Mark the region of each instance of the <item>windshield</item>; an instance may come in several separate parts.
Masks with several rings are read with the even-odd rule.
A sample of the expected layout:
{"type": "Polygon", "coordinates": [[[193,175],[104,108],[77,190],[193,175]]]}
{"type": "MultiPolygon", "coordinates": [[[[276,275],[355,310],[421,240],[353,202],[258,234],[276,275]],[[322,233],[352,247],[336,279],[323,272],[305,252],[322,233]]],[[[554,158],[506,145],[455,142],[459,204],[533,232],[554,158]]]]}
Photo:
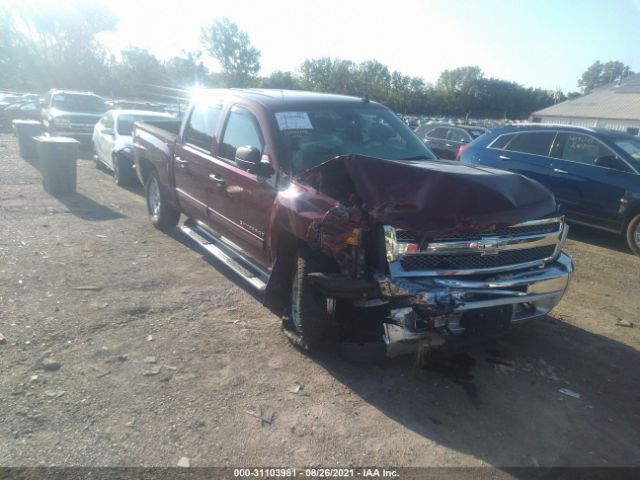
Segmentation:
{"type": "Polygon", "coordinates": [[[328,108],[308,109],[275,113],[285,156],[291,165],[293,174],[298,174],[308,170],[336,156],[347,154],[356,154],[393,160],[408,159],[436,159],[428,149],[396,115],[384,108],[337,108],[328,108]]]}
{"type": "Polygon", "coordinates": [[[640,139],[636,139],[630,138],[631,139],[617,140],[616,139],[615,144],[626,152],[634,159],[637,161],[640,161],[640,139]]]}
{"type": "Polygon", "coordinates": [[[107,106],[101,97],[90,95],[81,95],[75,94],[62,93],[53,95],[52,103],[52,107],[68,112],[81,113],[103,113],[107,111],[107,106]]]}
{"type": "Polygon", "coordinates": [[[117,133],[121,135],[125,135],[129,136],[132,134],[133,126],[134,122],[139,121],[166,121],[172,119],[166,116],[150,115],[119,115],[117,122],[117,133]]]}

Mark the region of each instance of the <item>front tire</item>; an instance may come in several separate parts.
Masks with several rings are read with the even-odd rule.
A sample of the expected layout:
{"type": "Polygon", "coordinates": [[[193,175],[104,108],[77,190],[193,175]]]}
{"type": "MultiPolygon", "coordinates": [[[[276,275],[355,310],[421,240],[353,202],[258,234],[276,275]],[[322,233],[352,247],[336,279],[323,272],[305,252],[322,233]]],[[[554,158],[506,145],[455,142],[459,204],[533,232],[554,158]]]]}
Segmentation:
{"type": "Polygon", "coordinates": [[[131,184],[132,173],[132,169],[129,163],[118,155],[113,156],[113,174],[114,182],[119,186],[125,186],[131,184]]]}
{"type": "Polygon", "coordinates": [[[318,351],[325,344],[328,332],[328,325],[329,321],[326,296],[319,292],[310,282],[307,275],[314,272],[322,271],[322,260],[307,248],[299,248],[294,265],[294,269],[291,290],[291,301],[290,312],[291,330],[288,336],[293,343],[305,350],[311,352],[318,351]]]}
{"type": "Polygon", "coordinates": [[[631,220],[628,225],[626,235],[627,242],[630,248],[634,254],[640,256],[640,214],[636,214],[631,220]]]}
{"type": "Polygon", "coordinates": [[[151,223],[158,229],[162,231],[167,231],[176,227],[181,213],[173,207],[167,202],[166,197],[162,191],[157,172],[153,171],[148,176],[145,186],[145,194],[147,209],[151,223]]]}

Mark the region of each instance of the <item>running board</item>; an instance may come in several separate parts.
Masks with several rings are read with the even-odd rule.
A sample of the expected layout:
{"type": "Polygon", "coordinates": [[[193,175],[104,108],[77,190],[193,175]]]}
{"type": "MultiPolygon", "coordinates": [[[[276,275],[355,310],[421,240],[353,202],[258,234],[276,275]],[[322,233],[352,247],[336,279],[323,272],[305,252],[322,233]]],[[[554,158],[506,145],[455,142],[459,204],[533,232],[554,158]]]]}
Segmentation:
{"type": "Polygon", "coordinates": [[[265,292],[269,277],[269,275],[252,262],[246,259],[230,246],[222,240],[211,233],[192,219],[187,219],[181,227],[182,232],[188,236],[200,246],[234,272],[240,276],[260,292],[265,292]]]}

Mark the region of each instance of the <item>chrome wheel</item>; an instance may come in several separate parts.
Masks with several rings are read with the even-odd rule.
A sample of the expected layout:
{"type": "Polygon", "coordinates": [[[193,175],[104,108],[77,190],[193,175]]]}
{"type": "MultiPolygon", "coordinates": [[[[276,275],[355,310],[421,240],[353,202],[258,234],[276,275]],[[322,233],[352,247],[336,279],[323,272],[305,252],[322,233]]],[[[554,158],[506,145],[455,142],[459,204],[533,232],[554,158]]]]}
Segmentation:
{"type": "Polygon", "coordinates": [[[160,212],[161,204],[160,188],[157,179],[154,177],[151,181],[148,190],[148,205],[149,211],[152,216],[158,216],[160,212]]]}
{"type": "Polygon", "coordinates": [[[634,254],[640,256],[640,213],[636,213],[636,215],[632,218],[630,220],[627,226],[626,235],[626,239],[629,247],[634,254]]]}

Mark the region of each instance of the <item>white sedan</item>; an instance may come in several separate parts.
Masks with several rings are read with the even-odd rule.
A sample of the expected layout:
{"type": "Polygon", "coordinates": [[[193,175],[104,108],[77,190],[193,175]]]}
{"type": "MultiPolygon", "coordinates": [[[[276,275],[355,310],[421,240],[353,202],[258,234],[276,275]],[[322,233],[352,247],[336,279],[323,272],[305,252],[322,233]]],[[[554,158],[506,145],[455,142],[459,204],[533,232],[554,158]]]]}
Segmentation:
{"type": "Polygon", "coordinates": [[[109,110],[94,127],[93,136],[94,159],[97,167],[105,166],[113,172],[115,182],[119,185],[127,185],[134,177],[133,147],[131,136],[134,122],[139,121],[151,122],[176,120],[172,115],[165,113],[141,110],[109,110]]]}

